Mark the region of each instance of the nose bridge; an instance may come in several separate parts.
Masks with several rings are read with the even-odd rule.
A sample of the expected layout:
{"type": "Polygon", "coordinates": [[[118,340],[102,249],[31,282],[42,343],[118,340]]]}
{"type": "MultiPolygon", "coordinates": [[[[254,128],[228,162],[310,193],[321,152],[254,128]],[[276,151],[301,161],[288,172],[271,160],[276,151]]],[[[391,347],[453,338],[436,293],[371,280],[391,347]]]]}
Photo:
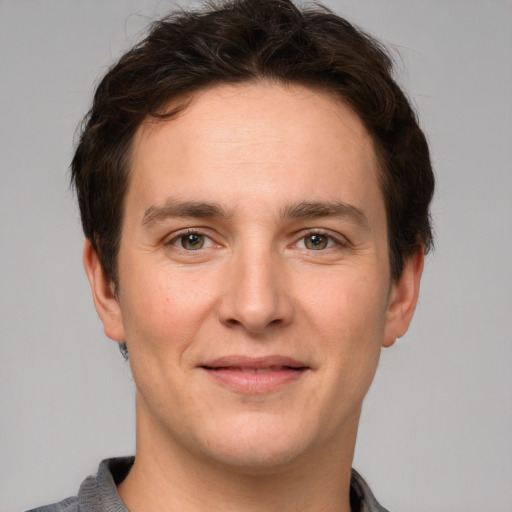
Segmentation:
{"type": "Polygon", "coordinates": [[[283,262],[280,257],[269,242],[254,238],[239,246],[234,252],[232,260],[227,271],[228,275],[220,310],[221,321],[230,325],[240,325],[250,332],[261,332],[271,325],[286,324],[291,319],[292,313],[291,303],[288,296],[285,275],[283,271],[283,262]]]}

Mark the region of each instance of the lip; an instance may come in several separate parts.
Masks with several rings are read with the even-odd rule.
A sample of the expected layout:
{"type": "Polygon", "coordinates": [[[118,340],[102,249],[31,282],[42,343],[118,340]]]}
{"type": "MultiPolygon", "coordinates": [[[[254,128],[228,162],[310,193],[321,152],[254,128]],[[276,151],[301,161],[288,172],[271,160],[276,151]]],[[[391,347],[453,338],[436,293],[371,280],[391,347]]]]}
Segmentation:
{"type": "Polygon", "coordinates": [[[272,392],[298,380],[311,368],[297,359],[279,355],[275,355],[255,358],[246,356],[235,355],[222,357],[202,363],[199,367],[218,383],[236,392],[247,394],[259,394],[272,392]]]}

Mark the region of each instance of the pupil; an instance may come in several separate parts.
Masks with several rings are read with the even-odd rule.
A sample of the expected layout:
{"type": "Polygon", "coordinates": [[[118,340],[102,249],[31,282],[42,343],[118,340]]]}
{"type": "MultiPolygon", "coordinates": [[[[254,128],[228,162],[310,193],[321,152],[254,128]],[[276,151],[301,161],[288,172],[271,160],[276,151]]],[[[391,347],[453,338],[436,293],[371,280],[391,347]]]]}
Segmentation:
{"type": "Polygon", "coordinates": [[[195,233],[191,233],[182,237],[182,240],[181,240],[183,248],[188,249],[201,249],[204,243],[203,235],[195,233]]]}
{"type": "Polygon", "coordinates": [[[320,250],[326,248],[328,243],[328,239],[326,236],[319,234],[311,234],[306,239],[305,244],[308,249],[316,250],[320,250]]]}

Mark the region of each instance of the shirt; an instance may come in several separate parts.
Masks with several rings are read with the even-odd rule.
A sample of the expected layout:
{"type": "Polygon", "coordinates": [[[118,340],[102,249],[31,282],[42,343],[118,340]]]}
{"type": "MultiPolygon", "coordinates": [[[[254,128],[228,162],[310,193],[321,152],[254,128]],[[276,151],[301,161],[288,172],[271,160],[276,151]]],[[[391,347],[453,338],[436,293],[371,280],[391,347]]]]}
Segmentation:
{"type": "MultiPolygon", "coordinates": [[[[26,512],[129,512],[119,496],[116,486],[126,477],[134,462],[134,457],[108,458],[100,463],[97,474],[87,477],[80,486],[77,496],[68,498],[56,504],[36,508],[26,512]]],[[[389,512],[379,504],[364,480],[356,471],[352,470],[350,489],[350,499],[352,512],[389,512]]]]}

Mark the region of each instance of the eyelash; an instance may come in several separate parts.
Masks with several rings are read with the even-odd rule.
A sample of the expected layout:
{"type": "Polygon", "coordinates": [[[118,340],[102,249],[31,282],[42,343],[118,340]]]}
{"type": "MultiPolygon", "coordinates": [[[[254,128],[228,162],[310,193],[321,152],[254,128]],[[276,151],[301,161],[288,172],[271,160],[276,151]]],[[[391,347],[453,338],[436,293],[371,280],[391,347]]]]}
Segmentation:
{"type": "Polygon", "coordinates": [[[339,236],[335,236],[331,233],[321,229],[313,229],[306,232],[303,232],[298,240],[294,245],[296,245],[300,242],[303,242],[305,245],[305,240],[309,237],[316,235],[327,238],[327,243],[332,245],[326,247],[323,249],[309,249],[305,246],[304,249],[312,252],[321,252],[330,249],[337,249],[347,247],[348,243],[346,239],[340,235],[339,236]]]}
{"type": "Polygon", "coordinates": [[[198,251],[203,248],[196,249],[196,251],[175,245],[179,240],[188,235],[199,235],[207,239],[214,244],[213,239],[209,236],[198,229],[191,228],[181,231],[173,236],[169,241],[164,244],[168,246],[173,246],[182,251],[189,253],[198,251]]]}
{"type": "MultiPolygon", "coordinates": [[[[331,249],[342,248],[347,247],[348,243],[346,239],[340,235],[339,237],[334,236],[330,233],[320,229],[312,230],[300,233],[300,236],[294,244],[295,246],[301,242],[305,245],[301,249],[313,252],[322,252],[331,249]],[[320,249],[311,249],[305,246],[307,237],[311,237],[315,235],[327,238],[327,247],[320,249]]],[[[165,245],[176,247],[179,250],[188,253],[196,252],[211,247],[211,244],[215,244],[212,238],[199,229],[191,228],[182,231],[174,235],[165,245]],[[195,250],[182,247],[175,244],[186,235],[199,235],[210,241],[209,247],[201,247],[195,250]]]]}

